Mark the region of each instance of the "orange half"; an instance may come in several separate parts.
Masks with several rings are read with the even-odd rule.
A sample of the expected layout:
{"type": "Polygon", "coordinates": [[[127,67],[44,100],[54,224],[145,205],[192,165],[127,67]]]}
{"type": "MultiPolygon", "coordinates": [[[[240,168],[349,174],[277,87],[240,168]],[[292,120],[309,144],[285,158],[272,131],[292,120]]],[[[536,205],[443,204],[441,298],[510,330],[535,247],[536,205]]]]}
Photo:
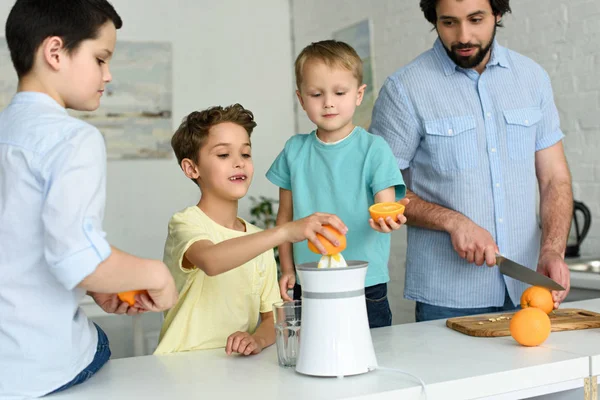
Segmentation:
{"type": "Polygon", "coordinates": [[[388,216],[392,218],[393,221],[398,221],[398,214],[404,214],[405,206],[399,203],[395,202],[384,202],[382,203],[377,203],[369,207],[369,212],[372,218],[376,223],[381,217],[385,220],[388,216]]]}
{"type": "MultiPolygon", "coordinates": [[[[324,228],[336,236],[340,243],[340,246],[334,246],[330,241],[320,234],[316,234],[317,238],[326,249],[326,255],[332,255],[340,253],[345,249],[347,244],[345,235],[343,235],[330,225],[324,225],[323,228],[324,228]]],[[[312,242],[308,241],[308,249],[317,254],[321,254],[321,253],[312,242]]]]}
{"type": "Polygon", "coordinates": [[[132,307],[135,303],[135,296],[136,294],[140,294],[145,292],[145,290],[134,290],[132,291],[122,292],[117,295],[120,300],[127,303],[132,307]]]}

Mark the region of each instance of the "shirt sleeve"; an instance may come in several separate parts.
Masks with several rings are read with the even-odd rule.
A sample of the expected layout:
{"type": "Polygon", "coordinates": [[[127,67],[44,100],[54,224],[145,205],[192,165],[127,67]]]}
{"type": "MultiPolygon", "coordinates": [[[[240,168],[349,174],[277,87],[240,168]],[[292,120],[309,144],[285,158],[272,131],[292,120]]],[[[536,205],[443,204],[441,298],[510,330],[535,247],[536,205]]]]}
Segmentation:
{"type": "Polygon", "coordinates": [[[541,107],[542,117],[538,126],[536,138],[536,151],[538,151],[549,147],[555,144],[564,138],[562,130],[561,132],[559,115],[554,101],[553,92],[550,79],[547,73],[543,70],[543,78],[541,88],[542,94],[541,107]]]}
{"type": "Polygon", "coordinates": [[[98,265],[110,255],[111,249],[105,238],[105,234],[102,229],[106,194],[106,151],[103,136],[94,128],[86,127],[70,138],[51,149],[42,162],[41,171],[44,178],[44,199],[42,213],[42,218],[44,233],[44,254],[54,276],[67,290],[72,290],[86,277],[95,271],[98,265]]]}
{"type": "Polygon", "coordinates": [[[266,174],[267,179],[272,183],[279,187],[287,190],[291,190],[291,178],[287,155],[289,140],[285,147],[277,157],[269,169],[266,174]]]}
{"type": "Polygon", "coordinates": [[[370,153],[370,161],[371,179],[370,186],[374,195],[381,191],[390,187],[395,187],[395,192],[396,200],[402,199],[406,194],[406,187],[400,170],[397,165],[395,158],[390,148],[386,142],[379,137],[375,137],[372,150],[370,153]]]}
{"type": "Polygon", "coordinates": [[[264,313],[273,311],[273,304],[282,300],[281,299],[277,277],[277,265],[275,260],[273,251],[271,249],[265,256],[268,260],[268,262],[265,281],[262,290],[261,297],[260,312],[264,313]]]}
{"type": "Polygon", "coordinates": [[[421,137],[421,129],[416,117],[413,112],[412,106],[396,78],[392,77],[387,78],[379,94],[374,106],[372,117],[372,122],[369,129],[371,133],[383,137],[387,142],[391,148],[396,159],[398,168],[403,169],[408,169],[420,143],[421,137]]]}
{"type": "Polygon", "coordinates": [[[173,273],[180,271],[188,273],[195,269],[184,269],[182,263],[185,254],[192,244],[198,241],[206,240],[211,241],[209,234],[203,225],[199,224],[194,224],[185,218],[185,213],[181,213],[173,216],[169,224],[169,235],[165,252],[165,262],[169,268],[173,273]]]}

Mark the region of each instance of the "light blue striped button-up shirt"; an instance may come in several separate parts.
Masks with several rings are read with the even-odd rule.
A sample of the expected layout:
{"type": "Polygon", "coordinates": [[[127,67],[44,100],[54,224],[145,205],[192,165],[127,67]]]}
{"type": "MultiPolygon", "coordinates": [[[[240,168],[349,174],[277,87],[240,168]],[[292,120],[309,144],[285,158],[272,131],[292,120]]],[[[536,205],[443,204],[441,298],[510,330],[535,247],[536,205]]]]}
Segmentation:
{"type": "MultiPolygon", "coordinates": [[[[533,269],[537,266],[541,232],[537,219],[537,184],[535,166],[535,152],[553,145],[563,139],[549,77],[541,67],[529,58],[502,47],[494,42],[490,59],[481,76],[474,70],[460,68],[449,58],[439,38],[432,48],[387,78],[376,101],[370,131],[387,139],[396,157],[399,168],[403,170],[408,188],[425,200],[459,212],[490,232],[504,255],[533,269]]],[[[457,308],[503,306],[506,288],[515,305],[527,285],[501,275],[498,268],[479,267],[460,258],[454,250],[449,233],[408,226],[407,266],[404,296],[409,299],[435,305],[457,308]]]]}
{"type": "Polygon", "coordinates": [[[0,399],[27,398],[41,396],[69,382],[93,360],[97,345],[97,330],[79,307],[79,302],[86,291],[76,286],[112,253],[102,228],[105,199],[106,152],[104,140],[98,129],[69,115],[55,100],[43,93],[19,92],[0,114],[0,399]]]}

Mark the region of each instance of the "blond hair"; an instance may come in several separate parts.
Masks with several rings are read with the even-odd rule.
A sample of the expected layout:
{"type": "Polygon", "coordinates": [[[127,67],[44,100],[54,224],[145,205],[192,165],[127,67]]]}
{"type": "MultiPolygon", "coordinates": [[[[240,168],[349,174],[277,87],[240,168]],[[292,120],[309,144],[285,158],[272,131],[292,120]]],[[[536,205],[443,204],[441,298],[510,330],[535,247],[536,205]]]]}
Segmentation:
{"type": "Polygon", "coordinates": [[[302,76],[303,68],[306,62],[312,60],[320,61],[331,67],[340,67],[352,72],[357,81],[360,86],[363,82],[363,68],[362,61],[354,49],[346,43],[334,40],[323,40],[325,41],[314,42],[304,48],[297,57],[295,63],[295,68],[296,84],[299,91],[302,81],[302,76]]]}

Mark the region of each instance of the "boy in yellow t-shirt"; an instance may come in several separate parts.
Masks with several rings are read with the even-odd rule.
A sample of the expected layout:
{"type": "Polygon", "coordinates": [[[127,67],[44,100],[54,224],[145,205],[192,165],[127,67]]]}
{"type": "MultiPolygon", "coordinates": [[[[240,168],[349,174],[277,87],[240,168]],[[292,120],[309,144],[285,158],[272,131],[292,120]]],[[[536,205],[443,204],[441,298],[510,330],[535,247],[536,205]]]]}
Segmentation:
{"type": "Polygon", "coordinates": [[[319,232],[336,246],[340,243],[323,225],[331,225],[345,235],[347,228],[335,215],[319,213],[263,231],[238,217],[238,202],[247,192],[253,176],[250,136],[256,124],[252,113],[238,104],[224,108],[219,106],[188,115],[173,136],[171,143],[183,172],[199,186],[202,195],[198,204],[175,214],[170,220],[165,248],[164,260],[174,277],[179,294],[179,302],[166,315],[155,354],[225,347],[227,354],[237,353],[245,355],[255,354],[274,343],[275,337],[272,304],[280,299],[273,248],[283,243],[292,243],[308,239],[325,255],[325,250],[315,236],[319,232]]]}

